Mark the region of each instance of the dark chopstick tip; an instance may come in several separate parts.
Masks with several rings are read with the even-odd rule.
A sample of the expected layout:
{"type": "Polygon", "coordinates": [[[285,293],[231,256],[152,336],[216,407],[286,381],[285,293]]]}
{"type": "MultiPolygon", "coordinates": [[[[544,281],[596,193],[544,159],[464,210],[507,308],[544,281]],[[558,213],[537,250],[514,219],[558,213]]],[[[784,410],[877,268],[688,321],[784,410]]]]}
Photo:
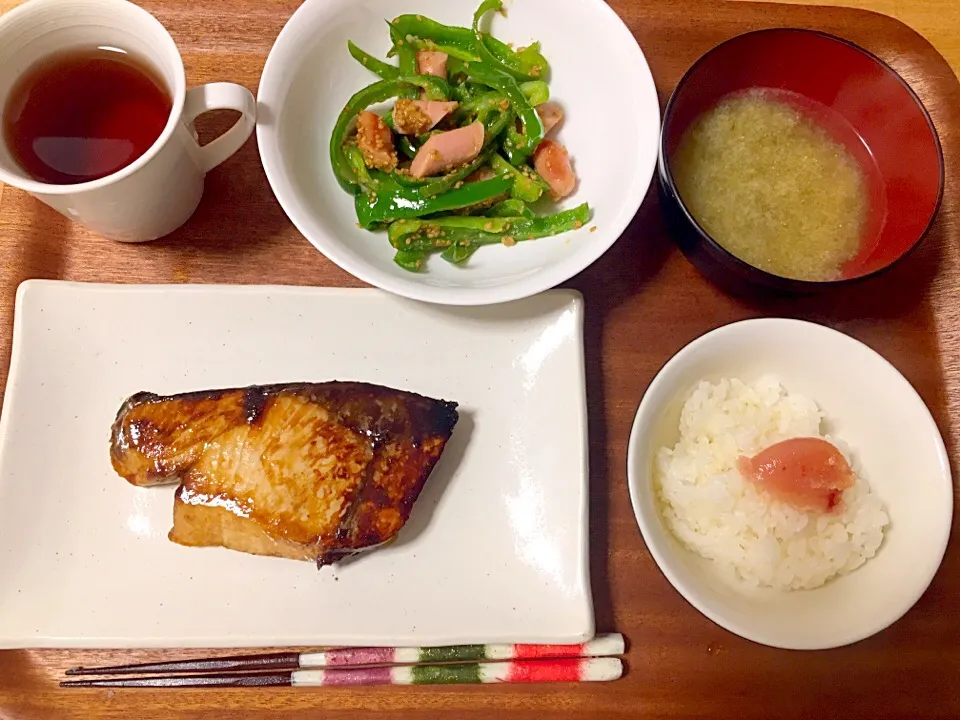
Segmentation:
{"type": "Polygon", "coordinates": [[[101,678],[59,681],[59,686],[66,688],[82,687],[111,688],[189,688],[212,687],[267,687],[290,686],[292,672],[282,673],[258,673],[254,674],[238,673],[229,673],[193,675],[172,675],[113,678],[101,678]]]}

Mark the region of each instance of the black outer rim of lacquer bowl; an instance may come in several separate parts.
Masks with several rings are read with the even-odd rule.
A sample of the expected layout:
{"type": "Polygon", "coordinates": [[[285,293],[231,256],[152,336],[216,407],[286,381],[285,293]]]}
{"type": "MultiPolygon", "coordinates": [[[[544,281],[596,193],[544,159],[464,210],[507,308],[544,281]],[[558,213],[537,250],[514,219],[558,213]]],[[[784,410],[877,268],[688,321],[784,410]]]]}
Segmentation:
{"type": "Polygon", "coordinates": [[[746,285],[795,294],[809,294],[860,283],[886,272],[913,252],[928,235],[938,216],[943,199],[945,182],[945,163],[941,141],[935,125],[926,107],[912,88],[891,66],[874,54],[853,42],[822,31],[801,28],[778,27],[751,31],[734,36],[720,43],[698,58],[684,74],[672,92],[665,109],[660,134],[657,168],[659,201],[672,238],[691,263],[704,275],[721,286],[733,290],[742,290],[746,285]],[[860,276],[829,281],[806,281],[775,275],[747,263],[725,249],[697,222],[680,197],[667,156],[667,139],[676,100],[689,78],[719,50],[730,44],[752,35],[784,32],[813,34],[847,46],[871,59],[897,79],[919,107],[933,136],[937,152],[939,172],[939,185],[937,199],[927,224],[910,247],[885,266],[860,276]]]}

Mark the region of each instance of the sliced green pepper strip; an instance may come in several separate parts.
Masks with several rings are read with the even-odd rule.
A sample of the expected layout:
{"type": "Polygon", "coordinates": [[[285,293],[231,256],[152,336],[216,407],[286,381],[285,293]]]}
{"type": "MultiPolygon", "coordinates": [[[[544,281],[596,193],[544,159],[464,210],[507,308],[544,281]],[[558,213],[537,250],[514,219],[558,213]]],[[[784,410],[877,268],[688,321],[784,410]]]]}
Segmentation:
{"type": "Polygon", "coordinates": [[[422,270],[426,260],[427,254],[421,251],[404,249],[400,249],[395,253],[394,262],[402,268],[412,272],[417,272],[422,270]]]}
{"type": "Polygon", "coordinates": [[[379,181],[375,179],[370,175],[365,163],[361,152],[355,144],[350,143],[346,143],[343,148],[344,155],[350,167],[356,175],[360,186],[365,192],[371,192],[376,190],[379,186],[379,181]]]}
{"type": "Polygon", "coordinates": [[[396,97],[405,86],[398,81],[383,80],[373,84],[355,93],[348,101],[341,112],[331,134],[329,152],[334,173],[341,186],[349,192],[354,193],[359,191],[357,172],[351,167],[344,150],[344,145],[351,122],[357,114],[369,106],[396,97]]]}
{"type": "MultiPolygon", "coordinates": [[[[384,175],[388,182],[381,179],[380,189],[373,193],[356,195],[355,205],[358,220],[362,227],[369,227],[375,223],[392,221],[405,218],[416,218],[432,214],[447,212],[489,201],[508,192],[511,184],[509,179],[499,177],[484,181],[466,184],[435,197],[425,197],[417,189],[404,187],[397,184],[388,176],[384,175]]],[[[381,173],[371,173],[376,179],[381,173]]]]}
{"type": "Polygon", "coordinates": [[[460,124],[465,120],[474,118],[485,108],[494,109],[492,108],[501,109],[501,103],[508,103],[506,97],[498,92],[487,90],[487,92],[472,97],[461,103],[459,107],[454,111],[453,119],[455,123],[460,124]]]}
{"type": "MultiPolygon", "coordinates": [[[[497,172],[502,173],[508,173],[513,175],[523,184],[532,184],[533,187],[539,188],[540,194],[545,193],[549,193],[551,189],[549,184],[530,166],[525,164],[519,166],[515,166],[511,164],[500,155],[492,160],[492,165],[497,172]]],[[[530,200],[524,200],[527,202],[534,202],[530,200]]],[[[531,194],[535,191],[531,189],[531,194]]]]}
{"type": "MultiPolygon", "coordinates": [[[[473,105],[473,111],[469,117],[470,121],[480,121],[484,126],[484,140],[483,147],[487,148],[496,141],[498,137],[510,124],[514,120],[515,116],[507,99],[497,93],[490,93],[484,96],[483,100],[473,105]]],[[[461,122],[466,118],[460,118],[461,122]]]]}
{"type": "Polygon", "coordinates": [[[426,183],[425,179],[414,177],[407,172],[400,172],[396,170],[390,174],[391,179],[400,186],[414,189],[418,189],[426,183]]]}
{"type": "MultiPolygon", "coordinates": [[[[403,41],[403,38],[393,32],[393,28],[388,21],[391,38],[393,42],[393,46],[388,54],[388,58],[397,55],[400,75],[417,75],[419,70],[416,56],[416,47],[410,43],[403,41]]],[[[418,95],[415,89],[410,88],[403,91],[400,96],[409,99],[415,99],[418,95]]]]}
{"type": "Polygon", "coordinates": [[[514,122],[516,115],[510,110],[494,113],[490,113],[480,116],[480,120],[484,123],[485,133],[484,147],[490,147],[502,133],[502,132],[514,122]]]}
{"type": "Polygon", "coordinates": [[[465,75],[464,61],[455,57],[448,57],[447,62],[447,79],[451,82],[455,82],[454,80],[455,76],[461,75],[465,75]]]}
{"type": "MultiPolygon", "coordinates": [[[[459,123],[466,119],[482,113],[484,109],[491,109],[501,110],[505,109],[501,104],[510,102],[505,95],[495,90],[489,90],[486,85],[481,85],[484,92],[471,95],[462,101],[453,116],[455,122],[459,123]]],[[[545,82],[534,81],[520,84],[520,88],[530,105],[537,106],[549,100],[549,89],[545,82]]],[[[453,94],[457,94],[456,88],[452,87],[453,94]]]]}
{"type": "Polygon", "coordinates": [[[501,143],[503,152],[511,164],[518,167],[524,166],[535,151],[536,147],[531,150],[528,142],[524,140],[524,135],[517,131],[515,127],[508,127],[505,131],[501,143]]]}
{"type": "Polygon", "coordinates": [[[391,46],[386,54],[386,57],[391,58],[398,56],[398,48],[396,40],[399,36],[395,36],[393,30],[391,22],[389,20],[385,20],[388,27],[388,34],[390,35],[392,42],[391,46]]]}
{"type": "MultiPolygon", "coordinates": [[[[407,135],[398,135],[394,138],[397,147],[407,158],[412,159],[416,156],[417,148],[407,135]]],[[[395,132],[395,126],[393,118],[393,111],[391,110],[382,117],[385,123],[391,130],[395,132]]]]}
{"type": "Polygon", "coordinates": [[[533,173],[527,173],[515,167],[497,153],[491,157],[491,166],[498,175],[510,178],[513,183],[510,193],[511,197],[530,203],[535,202],[540,198],[545,190],[545,183],[541,183],[532,177],[533,173]]]}
{"type": "MultiPolygon", "coordinates": [[[[453,87],[455,98],[461,101],[468,99],[477,92],[477,87],[475,84],[466,82],[467,78],[465,63],[462,59],[450,56],[447,61],[447,78],[453,87]]],[[[486,91],[487,87],[482,87],[479,91],[486,91]]]]}
{"type": "Polygon", "coordinates": [[[442,51],[453,57],[469,62],[478,62],[482,60],[475,50],[473,36],[468,29],[444,25],[421,15],[405,14],[397,17],[390,23],[391,35],[396,45],[401,38],[408,44],[416,45],[421,49],[428,49],[442,51]]]}
{"type": "Polygon", "coordinates": [[[402,35],[394,31],[393,27],[388,21],[388,25],[393,46],[390,54],[398,56],[398,62],[402,74],[416,74],[418,69],[416,54],[416,48],[414,44],[406,42],[402,35]]]}
{"type": "Polygon", "coordinates": [[[401,74],[405,75],[412,74],[417,74],[418,68],[416,57],[416,48],[406,43],[398,48],[398,63],[400,67],[401,74]]]}
{"type": "MultiPolygon", "coordinates": [[[[404,14],[391,21],[391,36],[396,46],[398,39],[404,39],[406,44],[413,44],[419,49],[442,51],[459,61],[473,63],[487,60],[478,48],[477,38],[470,28],[444,25],[422,15],[404,14]]],[[[482,34],[482,41],[489,57],[493,57],[493,65],[521,80],[534,80],[544,77],[549,70],[549,65],[541,53],[539,43],[535,43],[519,52],[488,34],[482,34]]],[[[452,77],[455,71],[448,61],[448,74],[452,77]]]]}
{"type": "Polygon", "coordinates": [[[517,54],[507,45],[499,41],[495,41],[491,36],[482,32],[479,27],[482,17],[492,11],[502,11],[503,5],[502,0],[484,0],[474,14],[472,29],[475,40],[475,48],[483,61],[519,80],[540,79],[549,68],[539,52],[539,45],[535,44],[532,54],[529,47],[523,51],[528,54],[524,59],[520,59],[517,54]],[[528,61],[535,55],[539,56],[542,64],[535,62],[529,65],[528,61]]]}
{"type": "Polygon", "coordinates": [[[485,39],[485,35],[479,28],[480,21],[488,12],[497,11],[502,11],[503,5],[501,0],[484,0],[477,9],[474,14],[472,28],[474,36],[476,49],[483,62],[487,63],[492,67],[512,75],[513,74],[510,67],[503,63],[494,55],[486,44],[485,39]]]}
{"type": "Polygon", "coordinates": [[[545,77],[549,71],[550,65],[540,51],[541,46],[539,42],[535,42],[520,51],[516,51],[506,44],[491,35],[485,35],[484,40],[486,46],[499,61],[508,68],[512,75],[518,79],[528,79],[533,80],[545,77]]]}
{"type": "Polygon", "coordinates": [[[523,201],[517,198],[508,198],[493,206],[484,214],[488,217],[520,217],[529,219],[535,217],[533,210],[523,201]]]}
{"type": "MultiPolygon", "coordinates": [[[[526,140],[514,127],[508,127],[502,142],[504,151],[513,165],[521,166],[525,165],[531,153],[526,140]]],[[[550,97],[549,88],[547,84],[541,81],[532,81],[521,84],[521,90],[527,98],[531,106],[535,107],[548,101],[550,97]]]]}
{"type": "Polygon", "coordinates": [[[443,79],[438,77],[427,75],[413,75],[411,76],[401,76],[398,80],[418,87],[424,91],[427,100],[450,100],[452,93],[450,85],[443,79]]]}
{"type": "MultiPolygon", "coordinates": [[[[464,63],[475,62],[481,62],[480,58],[472,50],[464,50],[461,46],[439,42],[429,39],[425,39],[415,36],[408,36],[410,43],[418,50],[422,50],[444,52],[451,59],[457,59],[464,63]]],[[[448,61],[448,75],[449,73],[449,59],[448,61]]]]}
{"type": "MultiPolygon", "coordinates": [[[[455,121],[459,123],[475,114],[479,117],[485,110],[494,109],[500,109],[500,103],[509,102],[505,96],[494,90],[473,98],[461,104],[454,115],[455,121]]],[[[521,84],[520,88],[532,106],[541,104],[549,99],[549,90],[545,82],[534,81],[521,84]]],[[[503,131],[520,136],[510,124],[503,127],[497,130],[498,134],[503,131]]],[[[523,157],[517,164],[523,164],[527,157],[523,157]]]]}
{"type": "Polygon", "coordinates": [[[540,188],[542,192],[550,193],[551,189],[550,184],[532,168],[528,165],[523,165],[518,168],[521,175],[529,181],[532,182],[540,188]]]}
{"type": "Polygon", "coordinates": [[[462,104],[470,100],[474,95],[467,89],[465,84],[461,83],[451,83],[452,97],[453,99],[462,104]]]}
{"type": "Polygon", "coordinates": [[[528,81],[520,84],[520,88],[530,105],[535,107],[544,103],[550,99],[550,93],[548,84],[542,81],[528,81]]]}
{"type": "Polygon", "coordinates": [[[479,95],[489,91],[489,88],[485,85],[467,80],[464,84],[471,96],[471,97],[479,95]]]}
{"type": "Polygon", "coordinates": [[[404,135],[400,135],[395,138],[397,142],[397,146],[404,156],[411,160],[415,157],[418,150],[417,146],[412,142],[408,136],[404,135]]]}
{"type": "Polygon", "coordinates": [[[523,132],[519,134],[511,125],[507,129],[507,141],[503,147],[513,165],[523,163],[536,149],[544,137],[544,126],[539,116],[524,94],[516,80],[511,76],[482,64],[471,64],[468,70],[472,78],[497,90],[506,96],[522,124],[523,132]]]}
{"type": "Polygon", "coordinates": [[[459,73],[455,74],[448,72],[451,84],[452,97],[462,103],[470,100],[491,90],[486,86],[478,83],[466,81],[466,73],[459,73]]]}
{"type": "Polygon", "coordinates": [[[343,151],[343,146],[352,121],[357,114],[369,106],[401,95],[403,91],[412,87],[422,88],[429,99],[439,100],[448,99],[450,90],[449,85],[441,79],[429,76],[402,76],[396,80],[382,80],[360,90],[351,97],[341,112],[331,134],[329,152],[334,173],[342,187],[349,192],[357,193],[359,183],[355,172],[351,167],[343,151]]]}
{"type": "Polygon", "coordinates": [[[460,265],[466,262],[476,251],[480,247],[475,245],[467,247],[456,245],[452,245],[444,250],[441,254],[442,259],[453,264],[460,265]]]}
{"type": "MultiPolygon", "coordinates": [[[[348,49],[351,56],[369,70],[385,80],[394,80],[401,76],[401,70],[397,67],[384,62],[364,51],[354,44],[352,41],[348,40],[348,49]]],[[[416,74],[416,66],[410,72],[405,74],[416,74]]]]}
{"type": "Polygon", "coordinates": [[[511,243],[546,237],[581,228],[590,220],[590,206],[585,203],[572,209],[546,216],[531,218],[515,217],[511,218],[472,216],[455,216],[435,218],[428,220],[405,219],[392,222],[388,228],[388,239],[393,247],[427,252],[443,250],[454,245],[465,247],[503,243],[511,243]]]}

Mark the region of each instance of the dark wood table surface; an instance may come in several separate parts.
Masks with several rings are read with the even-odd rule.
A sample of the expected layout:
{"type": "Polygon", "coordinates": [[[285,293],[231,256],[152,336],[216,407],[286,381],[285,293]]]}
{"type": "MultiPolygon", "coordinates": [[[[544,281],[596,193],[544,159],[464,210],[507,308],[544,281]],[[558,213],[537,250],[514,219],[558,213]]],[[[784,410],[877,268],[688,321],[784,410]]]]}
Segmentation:
{"type": "MultiPolygon", "coordinates": [[[[943,59],[922,37],[894,19],[856,10],[756,3],[693,2],[686,0],[616,0],[611,3],[633,31],[648,57],[663,103],[686,68],[703,52],[729,36],[760,27],[789,26],[817,28],[847,37],[885,58],[912,84],[934,117],[947,157],[947,189],[939,219],[919,251],[881,278],[819,298],[750,301],[725,295],[707,283],[669,243],[652,193],[622,239],[600,260],[568,284],[585,293],[591,469],[591,562],[598,631],[620,630],[629,640],[626,678],[611,684],[334,689],[69,691],[56,687],[63,669],[75,665],[197,655],[197,651],[0,651],[0,720],[35,718],[349,718],[355,717],[488,719],[613,718],[960,718],[960,554],[957,522],[943,566],[926,594],[902,620],[878,635],[848,648],[819,652],[790,652],[759,646],[723,631],[688,605],[660,574],[637,530],[626,487],[625,456],[630,424],[643,391],[659,367],[684,344],[711,328],[749,316],[778,315],[811,319],[841,329],[877,349],[904,373],[929,405],[944,435],[955,467],[960,437],[960,282],[957,174],[960,164],[960,85],[943,59]]],[[[88,234],[23,193],[7,188],[0,197],[0,377],[7,373],[14,290],[27,277],[119,282],[235,282],[359,286],[358,282],[321,256],[295,231],[272,196],[252,142],[208,177],[206,195],[195,217],[172,237],[143,247],[112,243],[88,234]]],[[[269,47],[297,3],[291,0],[224,0],[218,3],[143,0],[171,32],[182,50],[190,84],[231,79],[255,91],[269,47]]]]}

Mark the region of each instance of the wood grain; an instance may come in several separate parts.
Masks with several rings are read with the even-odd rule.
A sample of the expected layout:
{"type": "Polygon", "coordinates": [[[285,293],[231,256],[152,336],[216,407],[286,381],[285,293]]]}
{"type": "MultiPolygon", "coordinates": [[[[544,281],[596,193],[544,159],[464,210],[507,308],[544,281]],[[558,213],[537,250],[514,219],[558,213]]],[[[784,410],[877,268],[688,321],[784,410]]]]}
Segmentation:
{"type": "Polygon", "coordinates": [[[808,3],[804,0],[779,0],[791,4],[798,4],[828,6],[840,6],[868,10],[885,14],[897,18],[920,33],[934,45],[944,56],[956,73],[960,73],[960,4],[953,0],[817,0],[808,3]]]}
{"type": "MultiPolygon", "coordinates": [[[[591,467],[591,556],[598,629],[623,631],[629,642],[627,677],[612,684],[549,687],[458,687],[235,691],[61,691],[55,685],[65,667],[197,655],[193,652],[15,651],[0,653],[0,718],[172,718],[377,717],[546,720],[550,718],[673,718],[960,717],[960,643],[958,522],[945,562],[928,592],[904,619],[875,637],[846,649],[806,653],[779,651],[743,641],[712,624],[683,601],[658,571],[636,528],[626,488],[625,455],[631,419],[645,387],[661,365],[684,344],[708,329],[748,316],[781,315],[818,320],[856,336],[886,355],[919,390],[944,432],[955,465],[960,442],[960,360],[960,282],[957,174],[960,160],[960,86],[946,62],[922,37],[893,19],[853,10],[745,3],[616,0],[612,4],[632,28],[647,55],[663,100],[693,59],[721,40],[749,29],[786,25],[818,28],[846,36],[884,57],[912,84],[934,116],[947,156],[947,192],[937,225],[919,251],[884,277],[822,298],[752,302],[723,295],[704,281],[668,241],[652,194],[624,236],[607,255],[569,284],[585,292],[591,467]]],[[[5,375],[9,352],[10,318],[16,284],[28,277],[127,282],[252,282],[358,286],[296,233],[271,195],[252,143],[210,175],[202,206],[188,225],[168,240],[144,246],[119,245],[93,237],[20,192],[7,189],[0,203],[0,374],[5,375]]],[[[255,90],[266,52],[296,3],[291,0],[232,0],[222,4],[151,0],[145,3],[169,28],[182,49],[190,83],[229,78],[255,90]]]]}

